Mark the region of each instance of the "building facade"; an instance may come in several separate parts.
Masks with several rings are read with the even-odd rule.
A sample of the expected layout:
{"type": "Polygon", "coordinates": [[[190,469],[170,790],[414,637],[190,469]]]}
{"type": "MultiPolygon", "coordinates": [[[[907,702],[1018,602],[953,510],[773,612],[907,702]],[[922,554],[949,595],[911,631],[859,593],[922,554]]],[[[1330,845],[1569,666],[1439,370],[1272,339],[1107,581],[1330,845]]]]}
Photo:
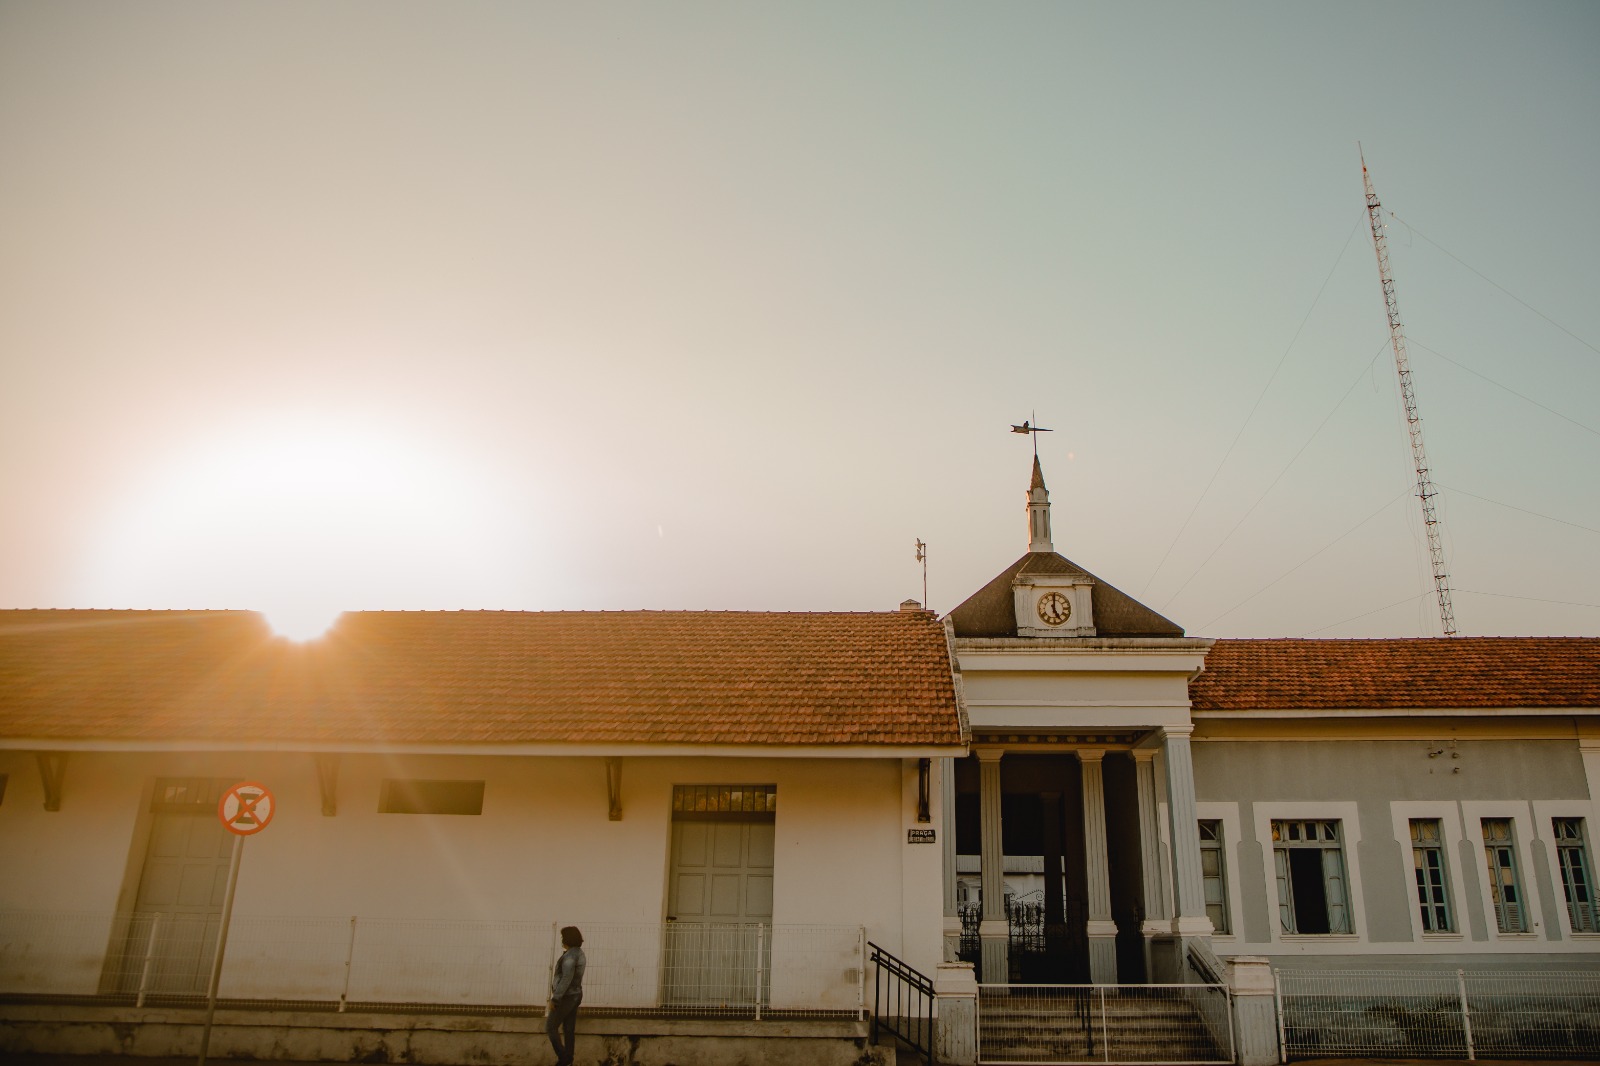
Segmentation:
{"type": "MultiPolygon", "coordinates": [[[[1593,887],[1600,790],[1600,639],[1459,637],[1447,640],[1215,640],[1193,636],[1056,551],[1044,472],[1035,458],[1026,503],[1028,550],[941,620],[912,602],[880,614],[414,612],[349,614],[322,640],[293,645],[248,612],[0,611],[0,992],[7,1004],[0,1049],[188,1055],[208,992],[235,1006],[215,1052],[262,1058],[547,1061],[536,1027],[558,926],[576,924],[590,935],[584,1038],[600,1056],[742,1056],[768,1062],[859,1062],[881,956],[936,978],[943,1061],[982,1060],[981,991],[1036,987],[1210,986],[1233,1018],[1200,1017],[1192,1060],[1276,1061],[1291,1030],[1268,974],[1381,972],[1600,974],[1600,914],[1593,887]],[[271,790],[271,821],[240,837],[218,819],[230,789],[246,781],[271,790]]],[[[1562,1015],[1568,1050],[1600,1045],[1600,1000],[1587,1021],[1562,1015]]]]}

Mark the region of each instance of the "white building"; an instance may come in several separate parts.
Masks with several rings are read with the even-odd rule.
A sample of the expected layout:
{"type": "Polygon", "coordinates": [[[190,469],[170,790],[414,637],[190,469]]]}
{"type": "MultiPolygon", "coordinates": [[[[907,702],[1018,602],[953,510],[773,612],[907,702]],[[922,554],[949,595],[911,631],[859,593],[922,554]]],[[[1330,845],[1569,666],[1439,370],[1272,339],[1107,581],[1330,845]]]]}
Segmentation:
{"type": "Polygon", "coordinates": [[[193,1053],[234,854],[241,856],[214,1052],[265,1057],[547,1063],[538,1018],[559,924],[584,928],[590,963],[579,1039],[618,1061],[858,1062],[879,983],[898,973],[886,1021],[929,1011],[916,970],[936,986],[941,1061],[1277,1061],[1281,1055],[1600,1055],[1600,915],[1592,887],[1600,776],[1600,640],[1580,638],[1405,640],[1219,640],[1192,636],[1054,550],[1048,492],[1036,459],[1027,496],[1028,551],[941,620],[913,604],[886,614],[384,612],[347,615],[325,639],[300,646],[272,637],[258,616],[232,612],[0,611],[0,1050],[193,1053]],[[226,789],[248,780],[271,788],[273,819],[238,850],[216,813],[226,789]]]}
{"type": "Polygon", "coordinates": [[[386,1054],[540,1062],[550,1054],[537,1033],[557,925],[584,928],[590,961],[582,1033],[595,1040],[795,1037],[807,1063],[859,1058],[867,940],[931,972],[940,957],[940,848],[921,841],[938,815],[929,762],[966,750],[945,629],[928,611],[877,614],[623,613],[362,613],[346,615],[324,639],[300,646],[274,637],[257,615],[237,612],[17,611],[0,613],[0,988],[13,997],[0,1049],[25,1050],[55,1023],[71,1023],[62,1050],[192,1054],[195,1026],[179,1012],[206,995],[236,837],[218,819],[219,800],[233,784],[258,781],[272,792],[271,822],[244,840],[220,995],[224,1000],[341,1007],[346,1015],[226,1012],[212,1054],[355,1059],[380,1042],[386,1054]],[[500,1020],[464,1035],[462,1021],[377,1018],[401,1008],[426,1014],[465,1008],[500,1020]]]}

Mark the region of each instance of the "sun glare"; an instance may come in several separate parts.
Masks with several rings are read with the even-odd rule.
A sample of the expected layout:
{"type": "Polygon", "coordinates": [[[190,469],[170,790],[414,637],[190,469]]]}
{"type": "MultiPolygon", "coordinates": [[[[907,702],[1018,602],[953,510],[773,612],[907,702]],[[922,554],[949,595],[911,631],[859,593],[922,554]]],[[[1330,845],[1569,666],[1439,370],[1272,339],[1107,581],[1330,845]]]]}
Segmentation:
{"type": "Polygon", "coordinates": [[[327,610],[308,605],[265,610],[260,611],[274,633],[293,642],[303,643],[315,640],[325,635],[343,613],[336,610],[327,610]]]}
{"type": "Polygon", "coordinates": [[[101,522],[81,597],[89,606],[258,610],[277,634],[301,642],[324,634],[343,610],[495,607],[528,548],[512,541],[517,523],[507,521],[498,496],[479,463],[413,433],[344,415],[336,418],[280,417],[240,424],[208,438],[186,441],[183,448],[152,468],[152,477],[127,487],[125,499],[101,522]]]}

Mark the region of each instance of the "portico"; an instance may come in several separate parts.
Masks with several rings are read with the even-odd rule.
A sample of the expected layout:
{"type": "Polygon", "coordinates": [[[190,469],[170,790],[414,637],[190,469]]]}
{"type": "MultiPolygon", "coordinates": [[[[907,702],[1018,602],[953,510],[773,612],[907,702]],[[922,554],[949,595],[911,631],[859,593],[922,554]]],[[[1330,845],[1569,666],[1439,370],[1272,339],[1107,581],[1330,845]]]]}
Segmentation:
{"type": "Polygon", "coordinates": [[[946,951],[976,963],[983,983],[1132,983],[1175,979],[1184,938],[1210,936],[1202,883],[1191,754],[1188,682],[1202,670],[1211,640],[1185,637],[1182,629],[1053,551],[1047,490],[1036,458],[1028,496],[1029,552],[950,613],[947,618],[972,729],[972,756],[946,762],[946,951]]]}

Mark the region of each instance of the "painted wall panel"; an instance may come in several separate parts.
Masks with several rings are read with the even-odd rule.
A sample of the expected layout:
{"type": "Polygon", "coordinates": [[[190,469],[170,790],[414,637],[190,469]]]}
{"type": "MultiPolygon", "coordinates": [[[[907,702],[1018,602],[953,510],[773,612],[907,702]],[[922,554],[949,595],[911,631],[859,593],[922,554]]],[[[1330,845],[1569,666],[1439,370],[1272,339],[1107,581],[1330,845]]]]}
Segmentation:
{"type": "MultiPolygon", "coordinates": [[[[156,817],[149,812],[150,785],[156,777],[204,776],[266,782],[278,799],[273,823],[245,842],[235,918],[293,918],[336,941],[327,981],[340,970],[349,916],[407,921],[659,925],[665,918],[673,784],[776,784],[779,796],[770,883],[755,886],[779,925],[866,926],[867,935],[891,951],[901,951],[903,929],[927,930],[926,969],[937,963],[941,917],[937,847],[906,848],[906,760],[628,758],[622,770],[622,821],[609,821],[604,763],[598,758],[343,755],[339,765],[337,816],[324,817],[315,761],[309,754],[74,754],[69,760],[62,811],[46,813],[34,760],[26,753],[0,753],[0,771],[12,775],[0,815],[0,910],[78,911],[104,915],[132,906],[156,817]],[[380,814],[382,781],[397,778],[484,781],[482,815],[380,814]],[[926,885],[904,886],[907,873],[928,875],[926,885]],[[908,921],[907,906],[927,910],[908,921]]],[[[104,931],[88,937],[85,950],[105,951],[104,931]]],[[[547,934],[534,934],[529,951],[542,957],[547,934]]],[[[78,978],[93,985],[94,967],[78,978]]]]}

